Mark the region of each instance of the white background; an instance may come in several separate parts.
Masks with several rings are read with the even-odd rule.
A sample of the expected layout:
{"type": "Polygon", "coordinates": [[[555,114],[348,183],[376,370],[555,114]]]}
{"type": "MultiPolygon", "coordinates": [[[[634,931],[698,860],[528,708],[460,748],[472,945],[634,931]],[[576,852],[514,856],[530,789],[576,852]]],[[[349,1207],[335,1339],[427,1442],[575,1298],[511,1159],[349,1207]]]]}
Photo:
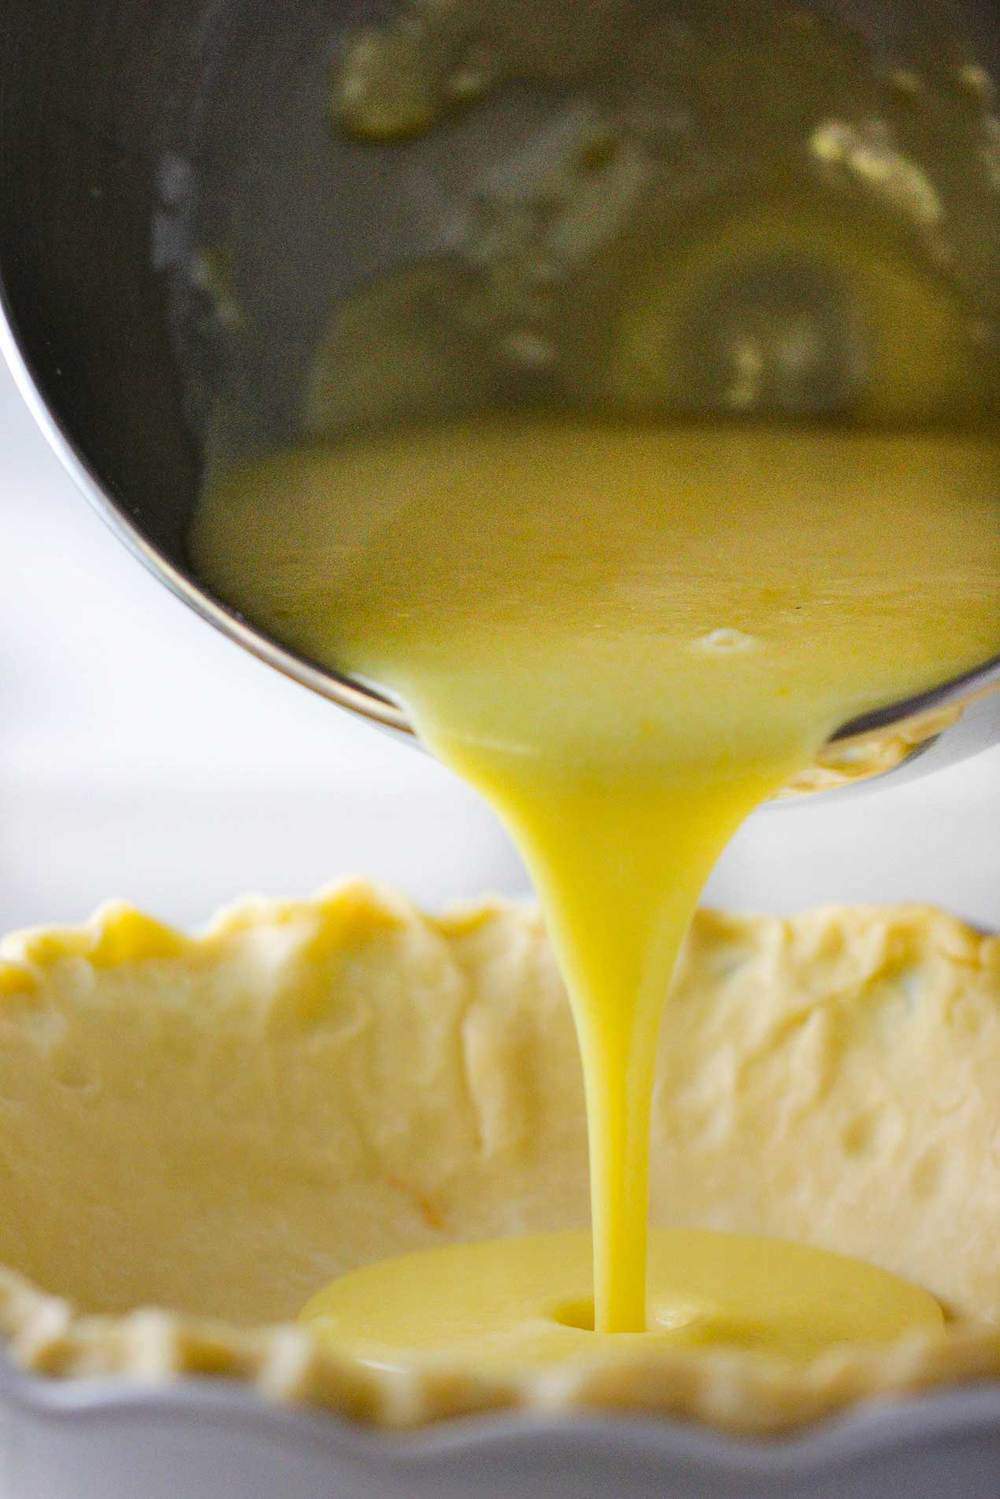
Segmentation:
{"type": "MultiPolygon", "coordinates": [[[[284,680],[240,651],[187,611],[136,564],[88,508],[40,437],[5,371],[0,365],[0,505],[0,928],[84,918],[105,896],[121,895],[177,923],[198,924],[218,905],[246,891],[300,895],[346,874],[363,873],[398,884],[430,905],[491,890],[522,893],[527,885],[515,855],[489,812],[442,767],[284,680]]],[[[1000,926],[1000,749],[930,778],[848,800],[760,812],[740,833],[713,877],[708,898],[744,908],[789,910],[822,900],[935,900],[984,925],[1000,926]]]]}

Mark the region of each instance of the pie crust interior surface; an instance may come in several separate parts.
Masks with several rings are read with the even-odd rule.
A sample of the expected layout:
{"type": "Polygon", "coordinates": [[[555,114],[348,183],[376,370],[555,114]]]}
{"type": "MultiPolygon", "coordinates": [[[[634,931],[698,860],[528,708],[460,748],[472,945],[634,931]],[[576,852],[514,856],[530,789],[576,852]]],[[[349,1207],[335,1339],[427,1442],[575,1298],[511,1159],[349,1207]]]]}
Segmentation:
{"type": "Polygon", "coordinates": [[[933,1291],[950,1313],[946,1330],[884,1348],[843,1346],[795,1367],[759,1353],[679,1349],[629,1362],[594,1357],[502,1379],[430,1357],[407,1373],[379,1371],[326,1351],[294,1320],[305,1301],[334,1276],[363,1263],[435,1244],[585,1226],[589,1218],[582,1086],[569,1010],[538,916],[529,908],[494,902],[431,918],[394,895],[355,882],[306,902],[247,901],[220,915],[203,934],[189,938],[123,905],[106,905],[87,926],[13,934],[0,945],[0,1327],[22,1366],[54,1375],[122,1373],[155,1380],[200,1373],[249,1380],[264,1392],[397,1427],[492,1408],[617,1408],[683,1414],[735,1432],[781,1432],[873,1395],[896,1395],[950,1381],[1000,1377],[1000,942],[926,906],[823,908],[788,919],[699,913],[688,941],[662,1031],[653,1125],[652,1221],[790,1238],[871,1260],[933,1291]]]}

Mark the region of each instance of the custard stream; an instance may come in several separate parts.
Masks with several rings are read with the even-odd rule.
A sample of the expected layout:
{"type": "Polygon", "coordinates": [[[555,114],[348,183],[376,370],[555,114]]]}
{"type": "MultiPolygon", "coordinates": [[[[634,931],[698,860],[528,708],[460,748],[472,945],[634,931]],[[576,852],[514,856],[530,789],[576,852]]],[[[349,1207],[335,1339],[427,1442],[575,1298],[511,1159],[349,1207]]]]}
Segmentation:
{"type": "MultiPolygon", "coordinates": [[[[601,425],[531,417],[413,431],[347,445],[293,449],[222,477],[204,499],[193,542],[197,565],[219,593],[304,654],[388,688],[406,704],[423,741],[489,799],[514,835],[535,880],[570,993],[584,1066],[591,1160],[595,1325],[599,1332],[634,1332],[647,1328],[648,1139],[656,1037],[675,962],[704,880],[741,820],[810,763],[832,731],[859,714],[929,687],[986,659],[1000,646],[1000,519],[996,446],[982,438],[601,425]]],[[[772,1261],[772,1277],[804,1276],[815,1309],[826,1292],[821,1256],[815,1269],[772,1261]]],[[[729,1271],[738,1297],[741,1255],[732,1252],[729,1271]]]]}

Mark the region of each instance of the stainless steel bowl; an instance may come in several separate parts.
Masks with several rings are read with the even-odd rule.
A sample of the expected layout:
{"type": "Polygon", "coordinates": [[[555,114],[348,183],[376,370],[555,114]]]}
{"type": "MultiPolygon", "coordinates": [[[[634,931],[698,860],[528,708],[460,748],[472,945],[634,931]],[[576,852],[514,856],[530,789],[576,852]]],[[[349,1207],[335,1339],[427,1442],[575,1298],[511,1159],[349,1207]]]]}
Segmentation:
{"type": "MultiPolygon", "coordinates": [[[[561,108],[559,80],[516,81],[450,115],[432,133],[376,148],[330,130],[331,70],[360,26],[389,21],[400,8],[370,0],[282,0],[159,0],[10,0],[0,43],[0,344],[36,417],[73,477],[133,552],[203,617],[269,664],[376,723],[410,735],[401,705],[288,649],[216,597],[195,575],[184,543],[209,448],[220,439],[230,448],[251,449],[290,439],[300,419],[303,386],[321,332],[359,286],[455,244],[457,208],[514,153],[530,154],[561,108]]],[[[914,47],[972,78],[996,73],[998,36],[992,0],[817,0],[813,14],[847,21],[868,53],[904,63],[914,47]]],[[[982,697],[1000,678],[1000,656],[960,679],[842,728],[837,740],[916,725],[903,759],[922,772],[1000,739],[1000,701],[982,697]],[[952,705],[969,710],[930,747],[918,730],[926,713],[952,705]]],[[[843,370],[793,385],[812,413],[836,399],[843,370]]],[[[688,16],[700,9],[669,0],[634,0],[638,11],[688,16]]]]}

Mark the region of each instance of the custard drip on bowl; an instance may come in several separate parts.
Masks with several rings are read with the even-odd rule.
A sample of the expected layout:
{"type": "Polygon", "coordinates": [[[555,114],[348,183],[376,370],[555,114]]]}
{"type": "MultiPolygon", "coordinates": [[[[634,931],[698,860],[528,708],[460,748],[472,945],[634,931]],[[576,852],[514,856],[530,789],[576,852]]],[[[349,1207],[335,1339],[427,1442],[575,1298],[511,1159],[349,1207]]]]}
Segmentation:
{"type": "Polygon", "coordinates": [[[336,129],[400,164],[400,192],[421,225],[431,201],[441,214],[441,243],[387,274],[369,275],[335,311],[308,383],[306,425],[317,434],[533,400],[583,410],[843,419],[873,424],[987,421],[997,414],[1000,139],[993,82],[938,7],[899,7],[879,45],[818,8],[761,0],[687,6],[511,0],[412,1],[349,39],[334,67],[332,111],[336,129]],[[452,138],[463,173],[442,158],[430,173],[421,152],[452,138]]]}

